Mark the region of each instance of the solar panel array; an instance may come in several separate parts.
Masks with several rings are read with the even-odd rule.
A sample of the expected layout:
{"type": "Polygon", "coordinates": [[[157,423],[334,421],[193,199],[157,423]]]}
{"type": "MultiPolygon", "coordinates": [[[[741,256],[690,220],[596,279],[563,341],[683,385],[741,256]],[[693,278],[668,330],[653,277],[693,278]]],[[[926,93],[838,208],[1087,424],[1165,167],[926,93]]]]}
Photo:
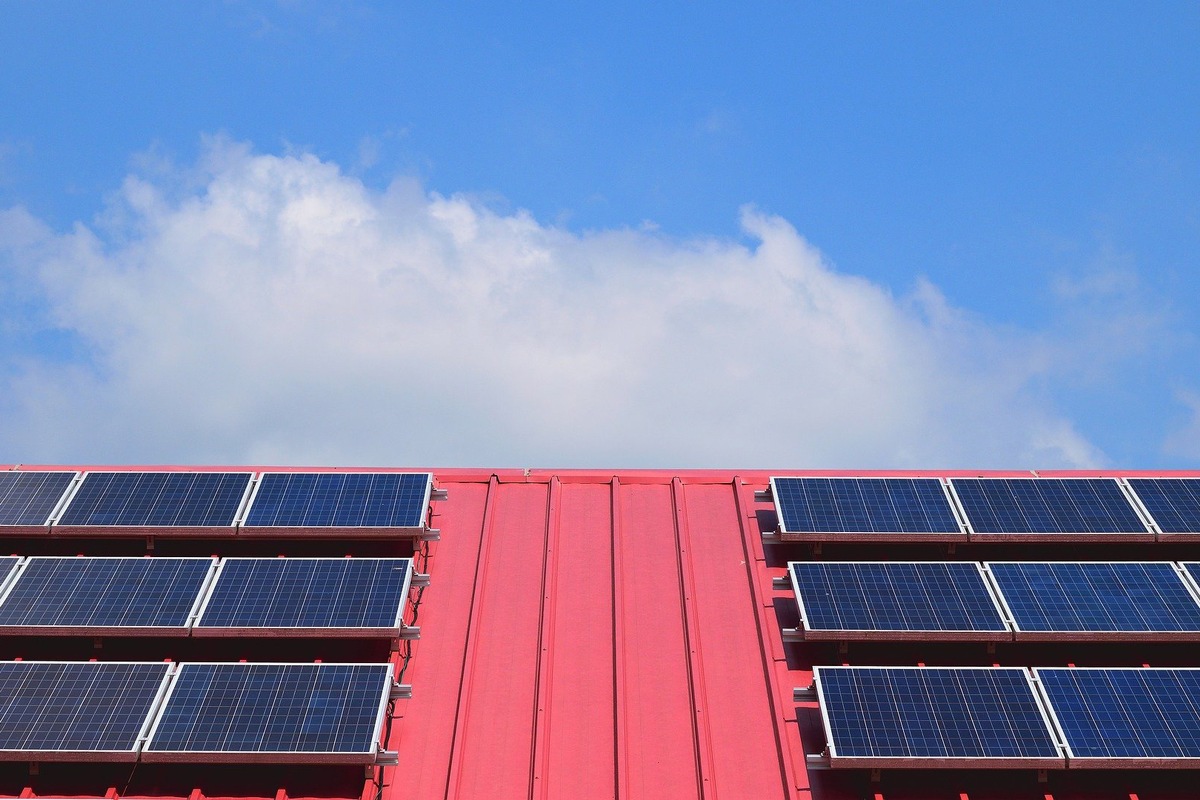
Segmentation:
{"type": "MultiPolygon", "coordinates": [[[[384,721],[396,689],[391,663],[334,664],[58,662],[0,662],[0,760],[49,761],[149,761],[394,764],[395,754],[379,755],[384,721]]],[[[412,558],[245,558],[0,556],[0,634],[388,637],[404,636],[403,614],[414,575],[412,558]]],[[[433,484],[430,474],[372,473],[283,473],[152,471],[73,472],[12,470],[0,473],[0,531],[19,536],[44,531],[87,535],[174,532],[205,536],[217,533],[324,530],[332,534],[351,529],[398,535],[424,529],[433,484]]]]}
{"type": "MultiPolygon", "coordinates": [[[[1103,768],[1200,767],[1200,668],[851,667],[813,666],[814,686],[826,727],[827,749],[820,760],[830,766],[854,768],[943,767],[1103,768]]],[[[1200,562],[903,562],[814,560],[787,564],[801,627],[784,631],[784,639],[946,639],[1074,641],[1200,641],[1200,562]]],[[[916,503],[895,503],[901,478],[772,478],[770,488],[779,521],[778,534],[765,537],[770,541],[929,542],[939,528],[911,512],[942,511],[954,523],[941,528],[950,544],[960,532],[966,541],[1146,541],[1161,537],[1200,537],[1200,478],[1047,478],[1034,477],[921,479],[926,494],[916,503]]]]}
{"type": "MultiPolygon", "coordinates": [[[[1200,639],[1200,598],[1175,564],[1166,562],[845,562],[789,562],[789,569],[806,638],[852,638],[995,639],[998,632],[1021,638],[1049,638],[1078,633],[1081,638],[1200,639]]],[[[1184,568],[1200,581],[1200,565],[1184,564],[1184,568]]]]}
{"type": "Polygon", "coordinates": [[[77,534],[112,534],[162,531],[201,534],[233,533],[243,529],[249,534],[315,532],[331,534],[350,531],[377,533],[424,532],[426,513],[432,492],[432,476],[428,473],[264,473],[256,479],[252,472],[149,471],[95,471],[82,474],[63,471],[12,471],[0,472],[0,532],[30,533],[42,528],[77,534]]]}
{"type": "Polygon", "coordinates": [[[15,760],[154,760],[372,763],[393,681],[391,664],[310,664],[184,663],[176,669],[169,663],[0,661],[0,759],[15,760]]]}
{"type": "Polygon", "coordinates": [[[1050,539],[1062,536],[1090,536],[1111,540],[1148,540],[1159,536],[1200,535],[1200,478],[1034,478],[938,478],[771,477],[770,484],[783,539],[818,540],[826,538],[889,541],[938,539],[959,534],[965,537],[1011,537],[1050,539]]]}
{"type": "Polygon", "coordinates": [[[56,471],[0,472],[0,526],[11,527],[16,526],[43,527],[48,525],[52,514],[64,496],[76,476],[75,472],[56,471]]]}
{"type": "Polygon", "coordinates": [[[940,481],[930,478],[771,478],[772,493],[779,511],[783,533],[917,533],[946,534],[963,532],[940,481]]]}
{"type": "Polygon", "coordinates": [[[17,572],[0,598],[0,633],[50,633],[65,634],[136,633],[225,635],[273,632],[296,635],[397,636],[412,577],[411,558],[236,558],[232,559],[153,557],[32,557],[22,561],[12,556],[6,569],[17,572]]]}
{"type": "Polygon", "coordinates": [[[818,699],[825,720],[831,766],[868,767],[972,767],[1003,766],[1096,768],[1195,767],[1200,764],[1200,668],[1105,667],[1077,668],[969,667],[817,667],[813,670],[818,699]]]}

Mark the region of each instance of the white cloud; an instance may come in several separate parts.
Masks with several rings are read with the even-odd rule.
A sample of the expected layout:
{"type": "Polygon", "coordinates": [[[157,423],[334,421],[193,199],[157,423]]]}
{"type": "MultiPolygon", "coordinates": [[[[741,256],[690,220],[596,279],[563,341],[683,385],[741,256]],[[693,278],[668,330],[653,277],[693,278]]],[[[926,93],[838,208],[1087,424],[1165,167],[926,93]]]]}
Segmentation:
{"type": "Polygon", "coordinates": [[[268,156],[228,143],[214,143],[199,180],[128,178],[99,224],[56,234],[18,208],[0,217],[0,258],[25,281],[39,281],[55,325],[74,333],[93,361],[66,365],[30,356],[7,381],[0,418],[0,445],[16,460],[532,466],[902,467],[1092,465],[1104,458],[1031,388],[1061,356],[1061,347],[1018,332],[992,329],[950,305],[931,284],[899,298],[866,279],[837,272],[783,219],[746,209],[741,223],[754,245],[719,239],[672,240],[649,228],[577,234],[540,223],[525,213],[497,213],[466,196],[441,197],[402,179],[380,194],[311,155],[268,156]]]}

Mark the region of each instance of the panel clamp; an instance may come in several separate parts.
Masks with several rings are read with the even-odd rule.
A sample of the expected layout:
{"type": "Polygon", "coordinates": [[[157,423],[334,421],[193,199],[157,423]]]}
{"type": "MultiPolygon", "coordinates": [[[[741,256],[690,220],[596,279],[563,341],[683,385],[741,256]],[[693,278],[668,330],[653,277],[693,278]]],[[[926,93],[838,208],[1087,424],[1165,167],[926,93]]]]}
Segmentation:
{"type": "Polygon", "coordinates": [[[823,770],[831,767],[828,751],[817,754],[806,754],[805,759],[806,766],[810,770],[823,770]]]}

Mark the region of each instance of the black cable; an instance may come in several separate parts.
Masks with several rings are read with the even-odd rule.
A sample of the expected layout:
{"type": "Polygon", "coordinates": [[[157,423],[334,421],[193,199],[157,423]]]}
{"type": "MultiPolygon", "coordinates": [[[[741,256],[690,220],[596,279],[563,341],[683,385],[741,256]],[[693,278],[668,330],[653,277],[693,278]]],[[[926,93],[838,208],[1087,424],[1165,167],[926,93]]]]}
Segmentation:
{"type": "Polygon", "coordinates": [[[140,761],[135,761],[131,770],[120,793],[121,798],[122,797],[126,796],[135,774],[140,763],[140,761]]]}
{"type": "Polygon", "coordinates": [[[407,669],[412,656],[412,649],[411,640],[403,640],[403,644],[401,652],[401,663],[397,678],[397,683],[402,683],[407,669]]]}

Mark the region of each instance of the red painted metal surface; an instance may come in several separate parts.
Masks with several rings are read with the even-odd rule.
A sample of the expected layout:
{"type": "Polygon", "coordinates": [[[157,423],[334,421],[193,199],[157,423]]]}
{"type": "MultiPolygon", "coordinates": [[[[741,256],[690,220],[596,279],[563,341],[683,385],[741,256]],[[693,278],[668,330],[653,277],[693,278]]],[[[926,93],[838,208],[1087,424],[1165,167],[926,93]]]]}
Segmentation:
{"type": "MultiPolygon", "coordinates": [[[[450,498],[435,502],[432,520],[442,539],[429,545],[430,587],[424,591],[419,621],[422,633],[404,679],[414,687],[412,699],[399,701],[388,747],[399,751],[401,767],[387,770],[383,800],[457,800],[469,798],[778,798],[785,800],[1012,798],[1191,797],[1195,779],[1142,772],[1050,774],[1042,784],[1035,773],[891,772],[872,782],[870,773],[809,770],[804,754],[820,752],[824,736],[815,702],[794,702],[792,687],[809,685],[812,664],[1181,663],[1196,657],[1186,645],[1096,645],[1080,650],[1070,643],[1002,645],[992,654],[983,644],[853,643],[843,652],[836,643],[783,644],[779,628],[795,624],[791,593],[772,588],[789,559],[838,556],[832,545],[819,557],[805,544],[763,545],[762,534],[774,524],[772,505],[753,499],[771,475],[1030,475],[1030,471],[837,471],[755,470],[633,471],[411,468],[431,472],[450,498]]],[[[0,769],[0,794],[175,797],[375,798],[375,786],[361,775],[258,767],[145,773],[134,777],[96,765],[75,766],[73,779],[50,783],[21,766],[0,769]]],[[[953,552],[930,544],[861,548],[846,557],[979,559],[967,544],[953,552]]],[[[280,553],[311,553],[312,542],[277,541],[269,545],[280,553]]],[[[1165,560],[1199,554],[1182,545],[1158,545],[1165,560]]],[[[97,657],[136,656],[138,643],[107,648],[97,657]]],[[[1124,544],[1115,557],[1145,556],[1145,547],[1124,544]]],[[[1121,476],[1149,473],[1094,471],[1090,475],[1121,476]]]]}

